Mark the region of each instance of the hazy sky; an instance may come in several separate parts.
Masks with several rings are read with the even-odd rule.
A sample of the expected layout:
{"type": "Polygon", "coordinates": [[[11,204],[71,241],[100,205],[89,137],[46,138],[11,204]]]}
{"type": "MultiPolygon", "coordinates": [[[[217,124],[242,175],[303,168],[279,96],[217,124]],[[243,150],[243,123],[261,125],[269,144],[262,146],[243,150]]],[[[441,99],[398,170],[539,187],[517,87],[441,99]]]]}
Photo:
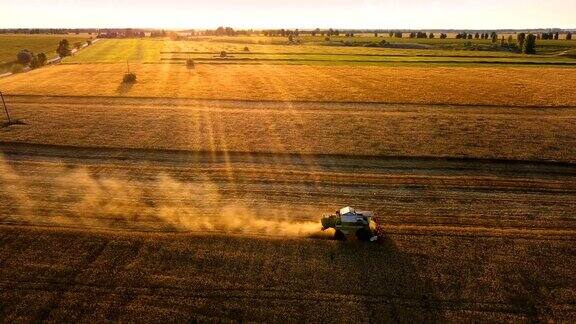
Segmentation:
{"type": "Polygon", "coordinates": [[[0,28],[29,27],[143,27],[166,28],[212,28],[222,25],[238,28],[328,28],[411,28],[415,29],[438,28],[458,28],[479,29],[556,27],[563,28],[576,28],[576,0],[458,0],[370,0],[354,1],[332,0],[296,0],[276,1],[252,0],[244,1],[222,0],[100,0],[96,1],[80,0],[0,0],[0,28]]]}

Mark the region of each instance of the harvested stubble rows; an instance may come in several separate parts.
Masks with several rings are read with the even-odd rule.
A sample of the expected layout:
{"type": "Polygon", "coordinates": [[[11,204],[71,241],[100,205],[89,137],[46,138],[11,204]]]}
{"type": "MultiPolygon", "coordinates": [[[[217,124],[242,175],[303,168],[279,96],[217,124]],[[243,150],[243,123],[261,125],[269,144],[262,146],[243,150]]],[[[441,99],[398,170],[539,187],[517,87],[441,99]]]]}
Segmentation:
{"type": "Polygon", "coordinates": [[[120,86],[126,64],[63,64],[0,80],[0,87],[7,94],[75,96],[117,96],[263,100],[300,101],[334,101],[482,105],[537,106],[576,106],[573,84],[576,84],[576,71],[566,68],[485,68],[476,67],[460,68],[361,67],[356,66],[228,65],[201,65],[192,71],[179,64],[133,64],[130,69],[138,75],[138,82],[132,86],[120,86]]]}
{"type": "Polygon", "coordinates": [[[6,97],[14,115],[28,123],[0,133],[0,141],[87,147],[134,148],[213,152],[244,152],[314,154],[330,154],[370,156],[452,157],[486,159],[576,161],[576,108],[534,108],[438,106],[319,103],[221,101],[200,101],[184,99],[89,98],[73,97],[12,97],[6,97]]]}
{"type": "Polygon", "coordinates": [[[572,168],[560,165],[421,160],[372,159],[328,156],[312,158],[271,155],[192,154],[149,150],[116,150],[2,145],[6,158],[0,165],[0,263],[0,298],[3,302],[2,318],[13,321],[199,320],[292,321],[312,322],[333,320],[377,322],[396,321],[520,321],[575,320],[576,287],[573,278],[574,260],[574,210],[576,185],[572,168]],[[268,227],[254,227],[253,219],[237,215],[241,222],[232,228],[219,226],[224,204],[248,207],[235,210],[289,225],[314,222],[316,232],[320,210],[327,210],[343,200],[375,209],[385,222],[387,235],[382,244],[347,243],[291,235],[280,225],[276,234],[268,227]],[[200,214],[215,226],[211,231],[197,221],[200,214]],[[229,229],[241,235],[224,235],[229,229]]]}

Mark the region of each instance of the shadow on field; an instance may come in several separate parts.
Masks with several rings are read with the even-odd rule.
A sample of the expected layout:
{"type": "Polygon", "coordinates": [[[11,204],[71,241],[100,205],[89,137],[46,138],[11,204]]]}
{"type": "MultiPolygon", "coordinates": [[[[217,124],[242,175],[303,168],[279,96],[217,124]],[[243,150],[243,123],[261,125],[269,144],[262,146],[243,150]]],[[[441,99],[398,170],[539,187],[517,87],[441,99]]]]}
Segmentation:
{"type": "Polygon", "coordinates": [[[134,85],[134,83],[125,83],[123,82],[117,87],[116,92],[117,93],[121,95],[126,94],[131,90],[134,85]]]}
{"type": "Polygon", "coordinates": [[[0,123],[0,128],[4,128],[6,130],[10,130],[8,129],[10,126],[21,125],[27,125],[27,123],[25,121],[18,119],[14,120],[12,120],[10,121],[12,122],[4,121],[0,123]]]}
{"type": "Polygon", "coordinates": [[[401,251],[390,237],[386,236],[376,244],[372,244],[355,241],[341,242],[337,251],[332,257],[334,269],[348,282],[342,285],[344,295],[347,286],[353,290],[358,289],[359,294],[365,296],[363,306],[365,318],[370,322],[442,322],[444,318],[441,305],[436,295],[432,283],[428,282],[422,277],[407,253],[401,251]]]}

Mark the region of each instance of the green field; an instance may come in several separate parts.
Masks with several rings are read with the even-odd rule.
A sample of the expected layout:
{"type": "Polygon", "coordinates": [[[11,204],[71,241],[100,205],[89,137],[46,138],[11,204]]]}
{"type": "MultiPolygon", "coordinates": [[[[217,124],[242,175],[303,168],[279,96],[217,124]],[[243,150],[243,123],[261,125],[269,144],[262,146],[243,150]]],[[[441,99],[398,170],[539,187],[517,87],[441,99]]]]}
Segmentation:
{"type": "MultiPolygon", "coordinates": [[[[572,66],[576,65],[576,59],[555,54],[524,55],[502,50],[498,51],[469,50],[459,45],[470,41],[451,39],[444,40],[436,39],[388,39],[394,48],[360,46],[347,46],[336,41],[324,42],[316,42],[316,38],[304,37],[304,43],[299,45],[289,44],[284,40],[284,44],[280,44],[280,38],[272,38],[267,42],[265,37],[253,37],[254,44],[250,44],[247,37],[221,37],[182,41],[175,41],[167,39],[122,39],[102,40],[90,49],[65,60],[66,63],[115,63],[127,61],[149,63],[183,63],[187,58],[202,63],[260,64],[384,65],[415,65],[430,64],[443,66],[474,65],[539,65],[572,66]],[[415,42],[426,47],[413,49],[415,42]],[[224,50],[228,56],[223,58],[218,55],[224,50]]],[[[546,49],[546,53],[554,52],[551,48],[558,50],[576,47],[576,41],[541,41],[539,46],[546,49]]],[[[347,38],[346,41],[369,43],[377,39],[368,37],[347,38]]],[[[472,40],[479,44],[490,44],[487,40],[472,40]]]]}
{"type": "Polygon", "coordinates": [[[20,50],[27,49],[35,53],[45,52],[50,57],[55,55],[55,51],[61,39],[68,39],[68,40],[72,46],[75,42],[86,41],[90,37],[87,35],[0,35],[0,64],[11,62],[16,60],[16,55],[20,50]]]}
{"type": "MultiPolygon", "coordinates": [[[[286,37],[200,37],[193,40],[148,39],[111,39],[103,40],[91,49],[65,61],[69,63],[114,63],[126,61],[157,63],[162,61],[191,59],[206,62],[295,64],[327,64],[331,65],[364,64],[409,64],[418,63],[442,65],[483,64],[537,64],[541,63],[567,65],[576,63],[573,57],[558,55],[576,50],[576,40],[538,40],[537,45],[538,55],[529,56],[502,50],[488,50],[491,44],[490,40],[430,39],[421,39],[377,37],[331,37],[327,42],[324,36],[309,36],[299,37],[301,43],[297,45],[289,44],[286,37]],[[368,47],[383,40],[391,43],[390,47],[368,47]],[[229,57],[224,60],[216,56],[222,51],[226,51],[229,57]]],[[[19,50],[28,49],[36,53],[44,52],[51,56],[55,55],[55,49],[60,39],[67,38],[71,44],[88,39],[89,35],[0,35],[0,65],[13,62],[19,50]]]]}

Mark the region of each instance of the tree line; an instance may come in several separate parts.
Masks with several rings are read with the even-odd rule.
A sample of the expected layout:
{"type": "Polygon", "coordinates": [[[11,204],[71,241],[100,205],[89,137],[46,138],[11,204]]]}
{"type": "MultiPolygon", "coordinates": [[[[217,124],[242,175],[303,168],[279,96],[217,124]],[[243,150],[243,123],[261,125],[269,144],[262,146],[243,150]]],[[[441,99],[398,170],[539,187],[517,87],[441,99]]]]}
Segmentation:
{"type": "MultiPolygon", "coordinates": [[[[376,30],[356,30],[322,29],[318,28],[310,30],[288,29],[277,29],[255,30],[251,29],[241,30],[236,30],[231,27],[226,27],[222,26],[212,30],[206,30],[200,31],[192,30],[184,31],[190,36],[234,36],[245,35],[247,36],[256,35],[288,37],[290,36],[297,37],[303,35],[332,37],[333,36],[340,36],[353,37],[357,34],[362,33],[372,33],[377,37],[388,33],[389,37],[401,38],[406,34],[411,38],[437,38],[444,39],[449,38],[447,34],[440,31],[436,32],[389,30],[378,29],[376,30]]],[[[76,29],[60,29],[18,28],[16,29],[0,29],[0,34],[78,34],[82,33],[93,34],[97,34],[99,38],[142,38],[148,35],[151,37],[179,37],[179,33],[172,31],[153,29],[113,28],[104,28],[96,29],[92,28],[76,29]]],[[[474,39],[491,40],[494,44],[499,40],[497,31],[490,32],[458,32],[455,36],[456,39],[474,39]]],[[[549,31],[533,32],[537,39],[548,40],[562,40],[560,39],[572,40],[572,31],[549,31]],[[565,38],[560,36],[565,34],[565,38]]],[[[515,31],[509,31],[508,34],[515,31]]]]}
{"type": "MultiPolygon", "coordinates": [[[[48,63],[48,58],[46,53],[42,52],[36,54],[31,51],[27,49],[25,49],[18,52],[16,56],[16,62],[17,64],[12,67],[12,72],[17,73],[21,72],[25,67],[29,67],[31,69],[35,69],[44,66],[48,63]]],[[[72,55],[72,49],[70,44],[67,39],[62,39],[59,43],[56,49],[56,52],[60,58],[63,58],[72,55]]],[[[82,47],[82,42],[78,42],[73,45],[78,49],[82,47]]],[[[88,40],[88,44],[91,44],[91,40],[88,40]]]]}

